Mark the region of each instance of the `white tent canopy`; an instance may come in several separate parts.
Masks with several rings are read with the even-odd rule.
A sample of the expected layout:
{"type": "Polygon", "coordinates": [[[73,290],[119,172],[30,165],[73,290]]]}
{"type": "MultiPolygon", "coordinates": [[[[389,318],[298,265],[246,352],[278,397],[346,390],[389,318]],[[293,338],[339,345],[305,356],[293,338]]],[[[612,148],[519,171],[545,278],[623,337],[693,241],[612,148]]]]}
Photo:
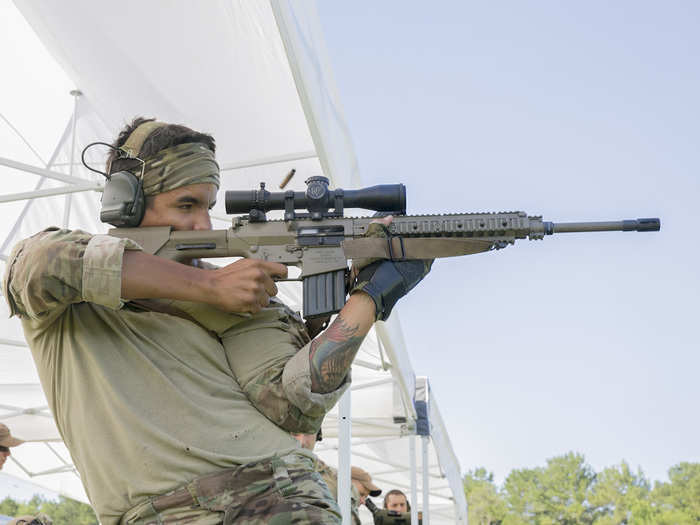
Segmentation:
{"type": "MultiPolygon", "coordinates": [[[[313,3],[302,1],[240,2],[124,1],[115,9],[86,0],[60,2],[16,0],[17,7],[52,55],[80,91],[72,93],[76,107],[50,159],[20,162],[0,149],[0,174],[25,172],[21,184],[4,186],[0,202],[14,202],[2,230],[0,257],[4,262],[13,244],[51,224],[103,233],[107,228],[97,220],[101,178],[79,165],[81,147],[95,140],[110,141],[134,115],[154,116],[163,121],[183,123],[216,136],[217,156],[222,168],[222,189],[253,189],[262,181],[274,188],[292,167],[298,171],[290,186],[300,191],[307,177],[323,173],[331,179],[331,186],[348,188],[361,186],[355,156],[334,85],[313,3]]],[[[342,473],[350,463],[367,469],[381,487],[414,491],[412,502],[433,523],[466,523],[466,507],[459,467],[427,380],[414,376],[396,311],[388,323],[379,323],[367,338],[353,367],[353,390],[324,422],[324,439],[317,451],[328,464],[339,465],[342,473]],[[423,508],[421,493],[429,497],[429,507],[423,508]],[[416,437],[417,430],[430,436],[416,437]]],[[[8,424],[17,436],[32,442],[15,449],[14,459],[4,471],[85,502],[85,494],[49,412],[17,320],[1,316],[0,420],[8,424]]],[[[281,287],[281,296],[292,308],[301,309],[300,288],[291,282],[281,287]]],[[[227,227],[222,198],[214,210],[215,228],[227,227]]],[[[21,123],[21,128],[43,125],[36,115],[21,123]]],[[[95,151],[88,158],[97,165],[105,160],[95,151]]],[[[370,514],[362,509],[363,522],[371,523],[370,514]]]]}

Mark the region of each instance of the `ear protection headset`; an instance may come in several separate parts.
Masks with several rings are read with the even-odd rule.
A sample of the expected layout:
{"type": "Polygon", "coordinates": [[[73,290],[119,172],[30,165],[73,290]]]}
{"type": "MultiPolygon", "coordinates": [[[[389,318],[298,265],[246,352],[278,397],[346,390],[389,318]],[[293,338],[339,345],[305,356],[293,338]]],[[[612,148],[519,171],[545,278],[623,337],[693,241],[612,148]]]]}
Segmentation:
{"type": "Polygon", "coordinates": [[[100,220],[116,227],[136,227],[141,223],[145,210],[145,199],[143,193],[143,179],[145,163],[138,155],[145,141],[152,132],[167,124],[153,121],[149,121],[138,126],[129,136],[124,144],[119,149],[103,142],[96,142],[88,145],[82,152],[82,162],[89,169],[105,176],[106,180],[101,201],[100,220]],[[105,145],[117,151],[119,159],[132,159],[141,162],[141,172],[139,176],[125,170],[110,175],[111,165],[107,166],[107,172],[101,172],[90,167],[85,161],[84,156],[87,149],[96,144],[105,145]]]}

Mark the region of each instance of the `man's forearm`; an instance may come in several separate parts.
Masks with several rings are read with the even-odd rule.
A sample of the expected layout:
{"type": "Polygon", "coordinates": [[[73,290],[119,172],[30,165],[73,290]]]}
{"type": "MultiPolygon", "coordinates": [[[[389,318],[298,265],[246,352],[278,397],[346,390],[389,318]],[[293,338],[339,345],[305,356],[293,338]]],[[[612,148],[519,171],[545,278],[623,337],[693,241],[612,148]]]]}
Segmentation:
{"type": "Polygon", "coordinates": [[[210,270],[204,270],[140,252],[125,252],[122,264],[122,297],[126,299],[141,299],[164,298],[206,303],[226,311],[240,313],[256,313],[269,304],[270,297],[276,295],[278,291],[273,279],[287,277],[287,268],[282,264],[253,259],[242,259],[221,268],[210,270]]]}
{"type": "Polygon", "coordinates": [[[350,369],[353,360],[364,338],[375,321],[375,303],[366,293],[360,292],[352,295],[330,327],[312,341],[309,355],[311,379],[311,391],[317,393],[325,393],[332,392],[340,386],[350,369]]]}
{"type": "Polygon", "coordinates": [[[122,281],[121,294],[124,299],[166,298],[198,302],[210,302],[212,294],[205,270],[182,264],[142,252],[128,251],[124,253],[122,265],[122,281]]]}

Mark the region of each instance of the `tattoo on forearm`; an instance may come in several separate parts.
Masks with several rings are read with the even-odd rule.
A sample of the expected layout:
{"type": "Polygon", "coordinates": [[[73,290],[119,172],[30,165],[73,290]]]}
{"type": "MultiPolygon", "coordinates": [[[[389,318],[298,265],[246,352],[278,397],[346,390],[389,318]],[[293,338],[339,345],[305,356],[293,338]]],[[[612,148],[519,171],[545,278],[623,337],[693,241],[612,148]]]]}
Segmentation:
{"type": "Polygon", "coordinates": [[[319,393],[327,393],[333,391],[340,385],[347,374],[354,358],[364,338],[363,336],[356,336],[359,326],[351,326],[339,315],[327,330],[311,342],[309,358],[310,362],[311,382],[312,392],[319,393]]]}

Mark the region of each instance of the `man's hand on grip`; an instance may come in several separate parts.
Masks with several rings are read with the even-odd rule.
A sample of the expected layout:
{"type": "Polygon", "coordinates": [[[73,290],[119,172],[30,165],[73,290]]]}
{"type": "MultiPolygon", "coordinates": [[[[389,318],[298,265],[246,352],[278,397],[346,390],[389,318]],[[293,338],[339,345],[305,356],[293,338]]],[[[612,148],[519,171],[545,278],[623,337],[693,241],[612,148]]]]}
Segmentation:
{"type": "Polygon", "coordinates": [[[270,298],[279,292],[273,278],[287,278],[287,267],[282,264],[254,259],[242,259],[222,268],[210,271],[210,283],[212,294],[210,303],[226,311],[241,313],[255,313],[269,305],[270,298]]]}

